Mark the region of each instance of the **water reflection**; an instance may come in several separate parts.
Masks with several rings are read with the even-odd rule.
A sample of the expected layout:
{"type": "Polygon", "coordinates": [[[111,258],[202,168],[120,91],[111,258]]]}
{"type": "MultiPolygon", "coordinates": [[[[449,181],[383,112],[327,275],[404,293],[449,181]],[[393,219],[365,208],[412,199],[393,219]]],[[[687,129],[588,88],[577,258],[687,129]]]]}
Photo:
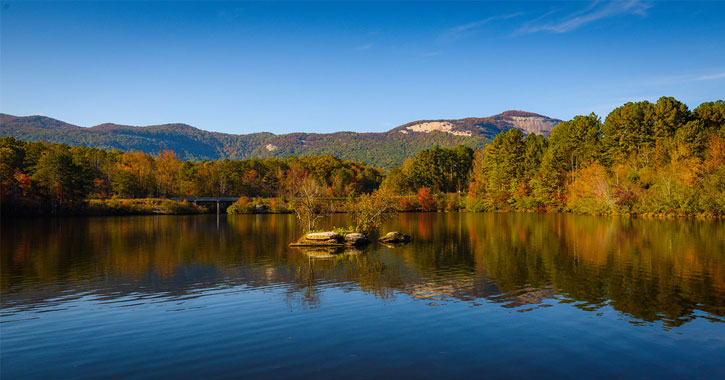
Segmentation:
{"type": "MultiPolygon", "coordinates": [[[[218,224],[215,216],[168,216],[4,221],[2,226],[0,291],[3,317],[10,317],[22,311],[40,311],[82,296],[110,302],[115,300],[198,297],[215,289],[274,289],[292,309],[324,307],[320,294],[330,287],[365,291],[388,303],[403,295],[432,305],[445,306],[448,302],[493,303],[522,312],[563,303],[571,303],[583,310],[594,311],[607,305],[638,322],[662,321],[665,326],[679,326],[697,317],[723,322],[725,314],[725,227],[722,222],[660,221],[568,215],[431,213],[399,215],[383,228],[412,234],[412,244],[395,248],[374,244],[366,248],[337,252],[293,249],[287,246],[298,234],[293,216],[285,215],[250,215],[223,217],[218,224]]],[[[345,215],[334,215],[328,225],[346,225],[345,215]]]]}

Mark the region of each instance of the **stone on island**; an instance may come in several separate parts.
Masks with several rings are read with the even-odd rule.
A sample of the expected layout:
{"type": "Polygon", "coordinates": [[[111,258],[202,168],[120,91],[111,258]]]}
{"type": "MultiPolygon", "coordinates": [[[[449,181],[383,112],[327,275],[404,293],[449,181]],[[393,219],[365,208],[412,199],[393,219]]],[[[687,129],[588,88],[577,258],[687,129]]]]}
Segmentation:
{"type": "Polygon", "coordinates": [[[304,237],[309,240],[322,241],[333,239],[334,240],[338,240],[342,237],[339,233],[330,231],[331,232],[325,232],[309,233],[304,237]]]}
{"type": "Polygon", "coordinates": [[[393,231],[388,233],[385,235],[379,238],[379,242],[387,244],[404,244],[410,242],[411,239],[409,235],[404,234],[397,231],[393,231]]]}
{"type": "Polygon", "coordinates": [[[345,236],[345,240],[346,244],[351,245],[361,245],[369,243],[369,241],[365,235],[361,233],[349,233],[345,236]]]}
{"type": "Polygon", "coordinates": [[[339,233],[335,232],[318,232],[314,233],[309,233],[295,242],[289,245],[291,246],[307,247],[322,246],[344,246],[344,239],[339,233]]]}
{"type": "Polygon", "coordinates": [[[361,233],[349,233],[344,236],[334,231],[329,231],[327,232],[321,232],[309,233],[295,242],[290,244],[290,246],[297,247],[330,247],[353,246],[359,246],[369,243],[369,241],[365,235],[361,233]]]}

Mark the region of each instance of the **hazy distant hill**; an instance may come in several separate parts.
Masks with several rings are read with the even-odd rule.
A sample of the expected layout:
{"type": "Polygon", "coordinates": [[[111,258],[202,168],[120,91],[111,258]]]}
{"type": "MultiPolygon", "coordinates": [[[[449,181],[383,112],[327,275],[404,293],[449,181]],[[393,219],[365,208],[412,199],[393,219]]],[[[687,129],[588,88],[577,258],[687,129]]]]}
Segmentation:
{"type": "Polygon", "coordinates": [[[222,158],[241,159],[256,157],[283,157],[294,155],[332,154],[340,158],[362,162],[378,167],[389,168],[416,154],[421,150],[435,146],[448,147],[464,144],[474,148],[482,147],[499,132],[517,127],[527,133],[536,133],[548,136],[551,129],[559,120],[536,114],[520,111],[508,111],[498,115],[482,118],[469,118],[454,120],[424,120],[411,122],[383,133],[369,133],[339,132],[326,134],[304,133],[294,133],[279,135],[264,132],[241,135],[204,131],[185,124],[169,124],[141,127],[127,126],[107,123],[88,128],[74,125],[43,116],[19,117],[0,113],[0,136],[10,136],[29,141],[43,140],[72,145],[81,145],[106,149],[139,150],[154,154],[166,149],[173,150],[183,159],[202,160],[213,160],[222,158]]]}

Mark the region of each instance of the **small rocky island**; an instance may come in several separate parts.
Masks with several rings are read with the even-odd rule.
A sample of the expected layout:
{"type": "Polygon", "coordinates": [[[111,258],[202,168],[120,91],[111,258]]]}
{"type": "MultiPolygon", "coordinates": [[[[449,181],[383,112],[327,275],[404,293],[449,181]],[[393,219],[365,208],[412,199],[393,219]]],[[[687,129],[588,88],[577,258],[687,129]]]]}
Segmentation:
{"type": "MultiPolygon", "coordinates": [[[[297,241],[290,244],[291,247],[350,247],[355,246],[360,247],[368,244],[371,242],[365,234],[356,232],[352,232],[344,234],[334,231],[327,231],[325,232],[317,232],[309,233],[305,235],[297,241]]],[[[399,245],[408,243],[411,239],[409,235],[394,231],[386,234],[378,239],[381,243],[391,245],[399,245]]]]}
{"type": "Polygon", "coordinates": [[[308,233],[297,241],[290,244],[291,247],[333,247],[356,246],[360,246],[368,244],[370,242],[364,234],[354,232],[343,235],[334,231],[328,231],[326,232],[320,232],[308,233]]]}

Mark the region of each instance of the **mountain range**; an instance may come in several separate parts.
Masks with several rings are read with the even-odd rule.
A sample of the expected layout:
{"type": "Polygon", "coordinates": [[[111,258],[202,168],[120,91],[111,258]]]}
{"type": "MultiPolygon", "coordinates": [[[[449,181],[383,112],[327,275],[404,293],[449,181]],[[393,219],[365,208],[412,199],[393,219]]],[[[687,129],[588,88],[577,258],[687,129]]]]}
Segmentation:
{"type": "Polygon", "coordinates": [[[82,127],[44,116],[16,116],[0,113],[0,136],[9,136],[28,141],[46,141],[106,149],[138,150],[153,154],[172,149],[181,159],[191,160],[244,159],[256,157],[287,157],[293,155],[315,155],[330,154],[346,160],[351,160],[386,169],[400,164],[407,158],[415,156],[419,151],[437,146],[448,147],[464,144],[475,149],[484,147],[499,132],[515,128],[527,133],[534,133],[548,136],[551,130],[560,120],[533,113],[521,111],[507,111],[491,117],[413,121],[382,133],[359,133],[355,132],[274,134],[265,132],[238,135],[206,131],[184,124],[168,124],[138,127],[108,123],[90,127],[82,127]]]}

